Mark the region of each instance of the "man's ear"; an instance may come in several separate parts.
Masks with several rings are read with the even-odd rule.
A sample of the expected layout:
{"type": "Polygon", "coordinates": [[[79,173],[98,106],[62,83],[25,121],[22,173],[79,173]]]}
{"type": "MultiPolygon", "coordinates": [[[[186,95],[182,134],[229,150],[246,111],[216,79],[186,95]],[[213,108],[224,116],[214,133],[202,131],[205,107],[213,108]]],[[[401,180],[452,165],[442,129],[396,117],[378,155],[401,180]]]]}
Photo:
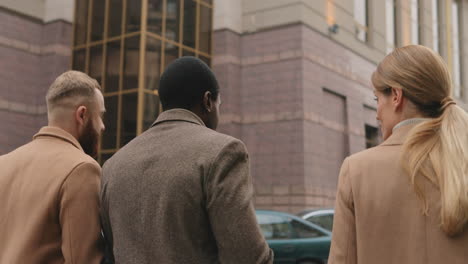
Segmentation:
{"type": "Polygon", "coordinates": [[[210,91],[206,91],[203,98],[203,110],[208,112],[208,113],[212,111],[213,109],[213,108],[212,93],[210,91]]]}
{"type": "Polygon", "coordinates": [[[83,127],[86,123],[86,119],[88,114],[88,110],[86,106],[81,105],[81,106],[78,107],[75,112],[75,119],[77,123],[80,127],[83,127]]]}
{"type": "Polygon", "coordinates": [[[398,88],[392,88],[392,103],[395,111],[401,110],[401,109],[403,106],[403,99],[404,101],[403,93],[402,89],[398,88]]]}

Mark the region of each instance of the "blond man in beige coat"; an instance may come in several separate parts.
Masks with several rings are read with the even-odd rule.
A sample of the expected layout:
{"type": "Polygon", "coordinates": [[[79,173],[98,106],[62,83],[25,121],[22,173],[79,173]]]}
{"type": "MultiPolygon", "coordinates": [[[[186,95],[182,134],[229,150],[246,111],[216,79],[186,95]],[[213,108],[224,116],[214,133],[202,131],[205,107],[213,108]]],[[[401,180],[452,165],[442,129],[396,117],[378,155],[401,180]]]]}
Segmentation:
{"type": "Polygon", "coordinates": [[[354,155],[346,159],[342,167],[338,187],[334,225],[329,264],[463,264],[468,263],[468,175],[468,114],[451,99],[452,87],[450,75],[441,57],[426,47],[413,45],[397,49],[387,56],[379,65],[372,77],[377,103],[377,118],[381,124],[382,135],[385,140],[381,145],[354,155]]]}
{"type": "Polygon", "coordinates": [[[101,262],[102,256],[100,241],[99,200],[100,177],[101,169],[95,160],[89,156],[96,153],[98,136],[104,128],[101,117],[104,110],[104,102],[98,83],[83,73],[71,71],[60,75],[47,91],[47,101],[49,125],[43,128],[36,134],[31,142],[7,154],[0,157],[0,264],[37,264],[41,263],[54,264],[66,263],[87,264],[96,264],[101,262]]]}

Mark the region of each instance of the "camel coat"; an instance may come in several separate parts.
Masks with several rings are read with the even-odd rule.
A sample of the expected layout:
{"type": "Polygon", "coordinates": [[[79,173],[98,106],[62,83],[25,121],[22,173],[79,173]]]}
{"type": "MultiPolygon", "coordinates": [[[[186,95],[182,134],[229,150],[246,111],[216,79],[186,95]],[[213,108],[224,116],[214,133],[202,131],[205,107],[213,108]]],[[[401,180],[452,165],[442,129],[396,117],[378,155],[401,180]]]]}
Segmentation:
{"type": "Polygon", "coordinates": [[[41,263],[54,264],[70,263],[77,264],[95,264],[100,263],[103,254],[100,248],[99,195],[101,169],[96,161],[84,153],[79,143],[73,136],[61,129],[54,127],[44,127],[34,137],[33,141],[7,154],[0,157],[0,264],[37,264],[41,263]]]}
{"type": "Polygon", "coordinates": [[[416,195],[408,176],[400,165],[400,157],[403,143],[409,132],[416,125],[407,125],[399,128],[384,142],[380,145],[348,157],[343,164],[339,179],[335,212],[334,226],[329,264],[438,264],[442,263],[459,264],[468,264],[468,232],[463,233],[456,237],[449,237],[440,229],[440,193],[437,187],[424,178],[423,185],[430,207],[428,216],[422,215],[422,204],[416,195]]]}

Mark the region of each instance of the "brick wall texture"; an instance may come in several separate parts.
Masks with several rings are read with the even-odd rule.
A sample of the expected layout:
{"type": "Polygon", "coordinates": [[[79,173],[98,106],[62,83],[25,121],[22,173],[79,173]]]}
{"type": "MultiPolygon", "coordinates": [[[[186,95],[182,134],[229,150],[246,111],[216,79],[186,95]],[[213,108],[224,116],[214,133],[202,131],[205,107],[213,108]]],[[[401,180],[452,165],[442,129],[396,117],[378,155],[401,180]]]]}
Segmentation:
{"type": "Polygon", "coordinates": [[[70,68],[72,24],[62,21],[55,21],[45,24],[37,20],[25,17],[0,8],[0,120],[2,124],[0,128],[0,156],[30,141],[33,135],[43,126],[47,124],[45,94],[49,86],[58,75],[70,68]]]}
{"type": "Polygon", "coordinates": [[[375,119],[375,104],[370,81],[370,77],[376,65],[325,36],[302,24],[294,24],[252,33],[240,34],[227,30],[218,30],[214,34],[213,68],[220,82],[222,99],[220,131],[237,137],[244,141],[249,151],[251,163],[251,170],[255,187],[255,204],[257,209],[272,209],[296,213],[305,209],[333,206],[340,167],[345,157],[365,148],[365,124],[377,126],[375,119]]]}

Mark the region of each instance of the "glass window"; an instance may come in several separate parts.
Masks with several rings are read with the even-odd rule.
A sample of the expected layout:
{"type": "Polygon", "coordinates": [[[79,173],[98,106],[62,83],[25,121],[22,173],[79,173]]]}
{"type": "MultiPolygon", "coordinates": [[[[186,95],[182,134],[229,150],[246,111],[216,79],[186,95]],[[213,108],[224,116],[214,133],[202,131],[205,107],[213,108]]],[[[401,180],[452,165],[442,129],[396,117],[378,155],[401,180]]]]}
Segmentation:
{"type": "Polygon", "coordinates": [[[366,144],[366,148],[371,148],[377,146],[379,143],[379,129],[377,128],[366,124],[365,127],[366,144]]]}
{"type": "Polygon", "coordinates": [[[164,68],[165,68],[173,61],[179,57],[179,48],[176,46],[168,42],[166,42],[165,45],[165,60],[164,58],[165,63],[164,68]]]}
{"type": "Polygon", "coordinates": [[[145,60],[146,67],[145,68],[146,73],[145,75],[146,79],[145,81],[146,89],[151,90],[157,90],[158,88],[159,81],[161,69],[160,64],[161,66],[161,41],[153,38],[149,36],[147,39],[146,53],[145,60]]]}
{"type": "Polygon", "coordinates": [[[86,42],[87,35],[88,7],[88,0],[83,0],[79,1],[76,1],[75,25],[75,45],[79,45],[87,43],[86,42]]]}
{"type": "Polygon", "coordinates": [[[292,238],[292,235],[290,223],[291,219],[283,217],[272,215],[257,214],[257,220],[262,232],[266,239],[285,239],[292,238]]]}
{"type": "Polygon", "coordinates": [[[100,85],[102,81],[102,75],[103,51],[103,47],[102,45],[98,45],[90,48],[90,57],[89,72],[89,76],[97,80],[100,85]]]}
{"type": "Polygon", "coordinates": [[[128,94],[123,94],[122,97],[121,130],[121,140],[120,142],[122,147],[129,142],[136,136],[137,122],[137,111],[138,93],[130,93],[128,94]]]}
{"type": "Polygon", "coordinates": [[[325,214],[323,215],[317,215],[309,217],[307,220],[313,223],[330,231],[332,230],[333,224],[333,214],[325,214]]]}
{"type": "Polygon", "coordinates": [[[121,0],[109,0],[109,5],[108,26],[108,37],[110,38],[121,35],[122,33],[122,19],[123,1],[121,0]]]}
{"type": "Polygon", "coordinates": [[[194,52],[184,49],[183,48],[182,55],[183,56],[194,56],[192,57],[196,56],[194,52]]]}
{"type": "Polygon", "coordinates": [[[108,42],[107,44],[106,71],[105,88],[105,92],[114,92],[119,90],[120,69],[121,41],[117,40],[118,41],[108,42]]]}
{"type": "Polygon", "coordinates": [[[163,11],[162,13],[163,0],[149,0],[148,5],[148,24],[147,22],[148,31],[151,32],[158,34],[160,37],[162,34],[162,23],[163,11]]]}
{"type": "Polygon", "coordinates": [[[159,99],[157,95],[145,93],[144,105],[143,128],[145,130],[149,129],[150,127],[156,119],[159,113],[159,107],[160,109],[159,103],[159,99]]]}
{"type": "Polygon", "coordinates": [[[188,47],[195,48],[195,44],[196,24],[196,11],[197,3],[192,0],[185,0],[184,3],[184,7],[183,28],[183,44],[188,47]]]}
{"type": "Polygon", "coordinates": [[[140,36],[136,36],[134,37],[126,38],[125,43],[124,69],[124,75],[123,88],[124,90],[133,89],[138,89],[139,60],[140,40],[140,36]]]}
{"type": "Polygon", "coordinates": [[[317,230],[302,223],[298,221],[294,220],[292,220],[291,225],[297,236],[297,238],[312,238],[324,236],[324,234],[318,230],[317,230]]]}
{"type": "Polygon", "coordinates": [[[395,5],[394,0],[386,0],[386,10],[385,8],[386,14],[386,29],[387,49],[387,53],[389,53],[394,50],[395,46],[395,5]]]}
{"type": "Polygon", "coordinates": [[[211,67],[211,60],[207,57],[200,55],[199,58],[207,64],[207,65],[211,67]]]}
{"type": "Polygon", "coordinates": [[[206,53],[210,54],[211,53],[212,21],[212,13],[211,9],[203,5],[200,5],[200,27],[199,46],[199,50],[206,53]]]}
{"type": "Polygon", "coordinates": [[[114,153],[103,153],[102,155],[101,153],[101,157],[100,160],[102,166],[106,161],[112,157],[114,153]]]}
{"type": "Polygon", "coordinates": [[[104,29],[104,25],[105,5],[105,1],[103,1],[95,0],[94,2],[93,0],[92,18],[91,27],[92,25],[91,32],[91,41],[98,41],[103,39],[104,29]]]}
{"type": "Polygon", "coordinates": [[[132,1],[127,1],[127,10],[126,31],[127,33],[140,31],[141,21],[141,0],[130,0],[132,1]]]}
{"type": "Polygon", "coordinates": [[[82,50],[78,50],[74,51],[73,58],[73,67],[72,65],[73,70],[84,72],[85,72],[85,67],[86,53],[86,49],[80,49],[82,50]]]}
{"type": "Polygon", "coordinates": [[[434,51],[439,52],[439,15],[438,0],[432,0],[432,25],[433,47],[434,51]]]}
{"type": "Polygon", "coordinates": [[[166,26],[165,37],[176,42],[179,42],[179,35],[180,13],[180,5],[181,1],[179,0],[167,0],[166,11],[166,26]]]}
{"type": "Polygon", "coordinates": [[[103,121],[106,128],[103,133],[102,137],[102,141],[101,149],[115,149],[117,146],[117,132],[118,110],[118,96],[105,96],[105,102],[106,112],[104,115],[104,119],[103,121]]]}
{"type": "Polygon", "coordinates": [[[419,44],[419,0],[411,0],[411,36],[412,44],[419,44]]]}
{"type": "Polygon", "coordinates": [[[453,1],[452,4],[452,43],[453,69],[454,89],[454,93],[455,97],[461,97],[461,63],[460,40],[460,31],[459,8],[459,1],[453,1]]]}
{"type": "Polygon", "coordinates": [[[367,39],[368,24],[367,17],[367,0],[355,0],[354,3],[354,17],[356,25],[356,35],[358,39],[365,42],[367,39]]]}

